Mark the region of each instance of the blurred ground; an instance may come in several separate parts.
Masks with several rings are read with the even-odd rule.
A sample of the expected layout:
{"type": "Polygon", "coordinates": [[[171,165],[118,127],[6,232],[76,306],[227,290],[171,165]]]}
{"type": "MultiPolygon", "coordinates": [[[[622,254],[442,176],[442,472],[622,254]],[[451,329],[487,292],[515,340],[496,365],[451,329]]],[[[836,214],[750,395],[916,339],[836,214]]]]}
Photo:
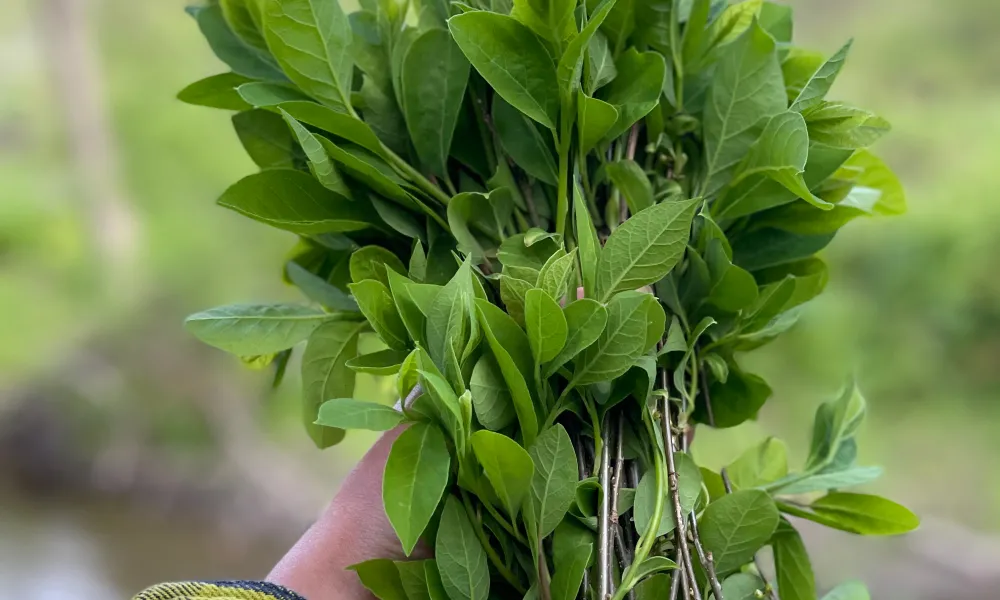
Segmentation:
{"type": "MultiPolygon", "coordinates": [[[[0,316],[0,523],[0,588],[17,597],[84,600],[124,597],[153,581],[172,578],[261,576],[335,489],[340,478],[371,440],[357,437],[328,453],[313,452],[298,427],[296,381],[271,394],[263,379],[184,335],[183,316],[204,307],[236,301],[295,298],[279,281],[281,258],[294,240],[213,206],[213,199],[231,182],[252,171],[223,113],[180,104],[173,95],[191,81],[222,70],[183,11],[184,0],[13,0],[0,3],[0,316]],[[296,494],[272,494],[274,479],[296,494]]],[[[814,407],[852,372],[858,373],[872,409],[861,444],[862,462],[884,465],[887,475],[872,487],[908,504],[926,518],[923,530],[905,539],[869,540],[815,530],[808,540],[823,584],[850,577],[865,579],[882,600],[936,600],[993,597],[1000,581],[1000,435],[1000,280],[993,271],[1000,252],[1000,42],[1000,5],[994,0],[796,0],[798,43],[831,52],[853,35],[857,43],[834,94],[875,110],[893,122],[896,130],[878,149],[905,180],[912,210],[902,219],[853,224],[829,250],[833,283],[791,335],[747,361],[775,383],[776,396],[758,422],[720,434],[699,434],[696,452],[719,464],[764,435],[781,435],[795,452],[807,444],[814,407]]],[[[380,394],[379,383],[366,379],[363,393],[380,394]]]]}

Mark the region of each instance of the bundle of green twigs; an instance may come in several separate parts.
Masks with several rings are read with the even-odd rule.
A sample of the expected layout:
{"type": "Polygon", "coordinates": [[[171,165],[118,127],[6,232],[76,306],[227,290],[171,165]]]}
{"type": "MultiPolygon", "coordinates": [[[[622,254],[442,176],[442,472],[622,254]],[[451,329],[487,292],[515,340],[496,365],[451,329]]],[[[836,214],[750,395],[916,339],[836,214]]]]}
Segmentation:
{"type": "MultiPolygon", "coordinates": [[[[790,471],[784,443],[769,437],[718,472],[699,465],[689,451],[696,424],[725,429],[754,418],[772,392],[764,379],[741,368],[737,356],[771,341],[794,324],[802,306],[822,292],[829,274],[818,254],[854,217],[901,213],[906,201],[892,172],[866,148],[889,129],[880,116],[826,97],[848,54],[848,45],[829,58],[793,45],[791,9],[759,0],[729,4],[724,0],[426,0],[366,0],[350,15],[334,0],[223,0],[191,11],[216,54],[233,70],[192,84],[179,95],[186,102],[231,110],[239,138],[261,171],[232,185],[219,204],[299,237],[284,274],[312,303],[228,306],[193,315],[187,325],[196,336],[257,366],[275,364],[279,379],[300,341],[305,425],[320,448],[337,443],[348,429],[386,430],[408,424],[389,455],[383,490],[386,512],[407,554],[423,538],[436,558],[411,562],[371,561],[355,567],[361,579],[379,598],[421,600],[677,598],[741,600],[780,593],[782,600],[817,598],[809,557],[789,515],[858,534],[898,534],[917,526],[910,511],[881,497],[839,491],[877,478],[879,468],[857,466],[855,435],[865,414],[865,402],[853,386],[817,411],[811,450],[799,469],[790,471]],[[403,410],[352,398],[356,372],[396,378],[403,410]],[[378,338],[382,349],[359,355],[358,338],[378,338]],[[765,545],[773,549],[774,571],[755,560],[765,545]]],[[[861,584],[846,584],[829,596],[841,600],[868,598],[861,584]]]]}

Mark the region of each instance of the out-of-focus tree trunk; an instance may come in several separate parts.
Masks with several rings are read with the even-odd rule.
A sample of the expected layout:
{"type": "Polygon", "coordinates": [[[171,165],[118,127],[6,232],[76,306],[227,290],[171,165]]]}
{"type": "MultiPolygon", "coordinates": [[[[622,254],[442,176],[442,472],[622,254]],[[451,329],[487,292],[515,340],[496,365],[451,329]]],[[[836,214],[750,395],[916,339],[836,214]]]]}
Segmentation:
{"type": "Polygon", "coordinates": [[[35,9],[40,40],[52,84],[54,104],[59,112],[53,117],[62,121],[75,194],[79,202],[77,208],[89,226],[90,240],[99,257],[101,291],[104,300],[125,303],[138,291],[136,256],[140,241],[140,223],[130,204],[120,177],[119,156],[105,100],[106,94],[101,64],[88,17],[89,0],[36,0],[35,9]]]}

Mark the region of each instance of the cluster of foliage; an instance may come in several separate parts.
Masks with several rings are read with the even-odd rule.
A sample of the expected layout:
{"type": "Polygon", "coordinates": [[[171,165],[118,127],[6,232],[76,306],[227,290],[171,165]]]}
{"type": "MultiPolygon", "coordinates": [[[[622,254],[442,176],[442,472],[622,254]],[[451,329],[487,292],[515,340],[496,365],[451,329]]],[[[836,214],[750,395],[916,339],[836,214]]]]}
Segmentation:
{"type": "MultiPolygon", "coordinates": [[[[737,357],[774,339],[794,324],[802,306],[822,291],[829,276],[819,253],[856,216],[902,213],[906,203],[895,175],[867,149],[889,126],[870,112],[825,98],[847,57],[849,44],[830,58],[793,46],[790,8],[761,0],[587,0],[364,1],[348,16],[335,0],[222,0],[191,11],[216,54],[233,69],[188,86],[179,96],[189,103],[233,110],[236,132],[261,171],[234,184],[218,203],[299,238],[283,274],[313,305],[235,305],[194,314],[187,325],[200,339],[259,366],[275,364],[279,380],[295,345],[306,341],[302,361],[304,423],[318,447],[332,446],[351,428],[383,431],[409,424],[393,445],[384,474],[384,508],[407,555],[423,540],[435,552],[432,561],[373,560],[354,567],[378,598],[472,600],[517,597],[563,600],[684,597],[739,600],[777,593],[785,600],[812,600],[818,597],[806,549],[786,514],[857,534],[899,534],[917,526],[912,512],[879,496],[840,491],[878,478],[879,468],[857,466],[855,436],[867,409],[854,385],[817,410],[810,453],[799,471],[790,471],[783,442],[769,438],[717,473],[696,464],[688,450],[696,424],[727,429],[754,417],[772,392],[765,380],[743,369],[737,357]],[[352,398],[356,372],[396,378],[401,409],[352,398]],[[766,581],[755,555],[766,545],[773,549],[776,581],[766,581]],[[385,349],[359,356],[360,336],[377,336],[385,349]]],[[[827,596],[840,600],[868,598],[863,585],[845,584],[827,596]]]]}

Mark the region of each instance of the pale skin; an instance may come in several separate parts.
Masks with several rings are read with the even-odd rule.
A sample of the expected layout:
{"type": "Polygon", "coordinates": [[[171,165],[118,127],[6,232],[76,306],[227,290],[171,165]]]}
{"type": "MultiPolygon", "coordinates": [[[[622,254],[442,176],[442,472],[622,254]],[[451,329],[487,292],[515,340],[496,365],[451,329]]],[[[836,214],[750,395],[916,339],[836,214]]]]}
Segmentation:
{"type": "MultiPolygon", "coordinates": [[[[373,596],[361,584],[357,575],[346,567],[374,558],[406,559],[405,555],[382,507],[382,478],[387,458],[392,444],[402,431],[401,427],[385,433],[368,452],[344,481],[339,492],[321,516],[278,563],[268,576],[267,580],[296,592],[308,600],[374,600],[373,596]]],[[[418,547],[410,558],[426,558],[427,552],[425,548],[418,547]]]]}

